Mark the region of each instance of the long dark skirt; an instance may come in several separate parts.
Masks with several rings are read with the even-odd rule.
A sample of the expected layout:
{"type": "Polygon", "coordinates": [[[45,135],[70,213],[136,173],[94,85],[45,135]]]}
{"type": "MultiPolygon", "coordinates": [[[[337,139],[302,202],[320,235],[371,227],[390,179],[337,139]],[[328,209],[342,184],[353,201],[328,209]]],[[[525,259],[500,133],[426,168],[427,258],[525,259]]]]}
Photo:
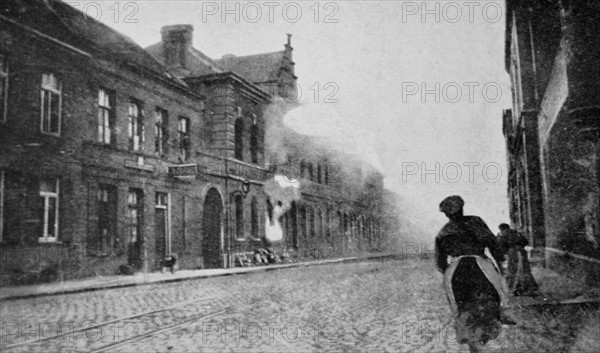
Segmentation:
{"type": "Polygon", "coordinates": [[[500,334],[501,324],[499,320],[500,316],[500,298],[497,291],[479,267],[475,258],[471,257],[466,257],[461,259],[456,269],[452,278],[452,287],[458,311],[456,322],[457,340],[463,344],[485,344],[488,340],[497,338],[500,334]]]}
{"type": "Polygon", "coordinates": [[[508,288],[513,295],[530,295],[535,294],[538,289],[538,286],[532,274],[526,251],[523,247],[516,246],[509,249],[507,256],[508,260],[507,275],[508,288]]]}

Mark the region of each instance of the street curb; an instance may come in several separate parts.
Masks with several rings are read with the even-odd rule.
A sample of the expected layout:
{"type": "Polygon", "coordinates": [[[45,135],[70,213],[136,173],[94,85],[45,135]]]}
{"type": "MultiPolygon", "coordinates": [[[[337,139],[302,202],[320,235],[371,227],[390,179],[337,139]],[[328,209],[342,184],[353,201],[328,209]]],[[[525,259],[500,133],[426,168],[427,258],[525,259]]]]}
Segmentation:
{"type": "Polygon", "coordinates": [[[144,282],[133,282],[113,284],[108,283],[82,288],[76,288],[60,290],[49,292],[32,293],[19,295],[10,295],[0,298],[0,302],[15,301],[15,300],[36,298],[67,294],[74,294],[104,290],[151,285],[165,283],[174,283],[189,280],[198,280],[208,278],[221,277],[239,275],[246,275],[252,273],[280,270],[293,268],[308,267],[332,264],[380,260],[397,256],[399,254],[383,254],[379,255],[372,255],[364,257],[351,257],[329,260],[311,261],[280,265],[268,265],[256,267],[250,267],[244,271],[226,272],[211,274],[200,274],[194,276],[175,278],[165,278],[160,280],[144,282]]]}

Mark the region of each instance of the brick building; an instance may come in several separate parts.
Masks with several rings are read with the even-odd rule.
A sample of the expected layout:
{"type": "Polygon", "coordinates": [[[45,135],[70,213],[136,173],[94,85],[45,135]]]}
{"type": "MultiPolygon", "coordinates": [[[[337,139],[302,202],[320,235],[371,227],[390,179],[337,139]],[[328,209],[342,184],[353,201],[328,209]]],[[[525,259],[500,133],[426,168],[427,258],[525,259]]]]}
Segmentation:
{"type": "MultiPolygon", "coordinates": [[[[130,39],[57,0],[11,1],[2,2],[0,17],[1,99],[0,164],[1,185],[0,206],[1,223],[0,241],[2,282],[22,283],[40,276],[74,278],[115,273],[122,264],[145,271],[159,270],[162,260],[175,253],[180,268],[234,267],[236,256],[259,247],[269,222],[273,222],[273,202],[263,188],[276,174],[291,170],[270,164],[269,150],[265,148],[265,111],[277,96],[288,97],[294,93],[295,79],[290,38],[281,52],[245,57],[212,60],[191,46],[193,28],[187,24],[163,27],[161,42],[144,50],[130,39]]],[[[358,170],[334,183],[334,173],[327,173],[327,160],[307,161],[296,155],[304,164],[299,176],[301,196],[285,216],[285,237],[279,244],[299,258],[307,257],[304,250],[330,244],[338,256],[352,251],[376,249],[375,239],[380,239],[377,199],[383,186],[381,175],[358,170]]]]}
{"type": "Polygon", "coordinates": [[[600,73],[600,9],[593,1],[509,1],[507,5],[506,66],[511,78],[513,97],[513,109],[504,113],[504,129],[509,155],[509,192],[512,222],[530,236],[539,253],[544,255],[548,266],[575,273],[589,282],[600,282],[600,187],[599,183],[600,73]]]}
{"type": "MultiPolygon", "coordinates": [[[[244,162],[247,169],[264,167],[274,175],[283,175],[299,179],[301,200],[291,202],[281,220],[284,236],[280,246],[299,257],[339,256],[352,252],[376,250],[381,242],[381,220],[380,203],[383,187],[383,176],[371,167],[340,151],[326,151],[316,137],[302,136],[283,126],[275,128],[283,144],[279,147],[285,150],[284,157],[264,140],[266,126],[281,125],[283,114],[296,107],[296,80],[290,34],[282,51],[245,56],[226,55],[219,59],[212,59],[192,46],[193,27],[189,25],[163,26],[161,41],[145,49],[176,76],[184,81],[196,92],[206,97],[207,106],[212,108],[208,116],[215,116],[213,135],[221,142],[214,145],[219,155],[227,157],[238,163],[244,162]],[[249,101],[247,97],[253,91],[269,95],[249,101]],[[250,149],[244,149],[244,141],[250,141],[250,149]],[[355,167],[351,170],[340,165],[355,167]]],[[[264,203],[258,202],[259,214],[268,213],[277,201],[265,197],[264,203]]],[[[238,198],[238,202],[243,202],[244,217],[252,217],[254,200],[248,202],[238,198]]],[[[249,245],[237,241],[233,245],[234,251],[244,251],[249,245]]],[[[249,235],[254,233],[252,226],[249,235]]]]}

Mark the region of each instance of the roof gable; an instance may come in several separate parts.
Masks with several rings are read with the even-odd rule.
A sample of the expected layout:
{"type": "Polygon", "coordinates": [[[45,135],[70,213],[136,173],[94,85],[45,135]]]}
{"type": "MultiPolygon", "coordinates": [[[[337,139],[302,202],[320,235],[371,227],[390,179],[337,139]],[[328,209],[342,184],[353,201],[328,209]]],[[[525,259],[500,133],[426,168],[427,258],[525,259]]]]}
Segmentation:
{"type": "Polygon", "coordinates": [[[226,55],[222,58],[214,61],[226,70],[231,71],[243,77],[250,82],[257,83],[269,82],[278,80],[285,52],[283,51],[278,51],[276,52],[237,57],[232,55],[226,55]]]}

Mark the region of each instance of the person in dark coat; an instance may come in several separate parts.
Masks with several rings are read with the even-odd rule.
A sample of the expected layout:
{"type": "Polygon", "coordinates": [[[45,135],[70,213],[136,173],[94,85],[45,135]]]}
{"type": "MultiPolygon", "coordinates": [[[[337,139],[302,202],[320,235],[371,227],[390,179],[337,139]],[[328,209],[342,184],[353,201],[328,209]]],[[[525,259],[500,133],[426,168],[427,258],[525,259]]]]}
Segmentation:
{"type": "Polygon", "coordinates": [[[499,225],[500,233],[498,236],[498,241],[502,248],[507,260],[506,276],[509,292],[516,296],[521,295],[532,295],[537,293],[538,286],[532,274],[525,246],[529,245],[528,240],[521,234],[517,231],[510,228],[509,224],[503,223],[499,225]]]}
{"type": "Polygon", "coordinates": [[[449,222],[441,229],[435,241],[436,251],[436,263],[439,271],[443,273],[446,291],[451,308],[456,317],[457,340],[463,344],[468,344],[471,352],[477,352],[481,346],[491,339],[497,338],[500,333],[501,323],[514,324],[516,323],[502,313],[501,308],[506,302],[506,287],[497,264],[502,258],[502,251],[494,235],[482,219],[476,216],[465,216],[463,212],[464,200],[459,196],[451,196],[440,202],[440,210],[449,218],[449,222]],[[491,258],[486,255],[486,247],[491,255],[491,258]]]}

